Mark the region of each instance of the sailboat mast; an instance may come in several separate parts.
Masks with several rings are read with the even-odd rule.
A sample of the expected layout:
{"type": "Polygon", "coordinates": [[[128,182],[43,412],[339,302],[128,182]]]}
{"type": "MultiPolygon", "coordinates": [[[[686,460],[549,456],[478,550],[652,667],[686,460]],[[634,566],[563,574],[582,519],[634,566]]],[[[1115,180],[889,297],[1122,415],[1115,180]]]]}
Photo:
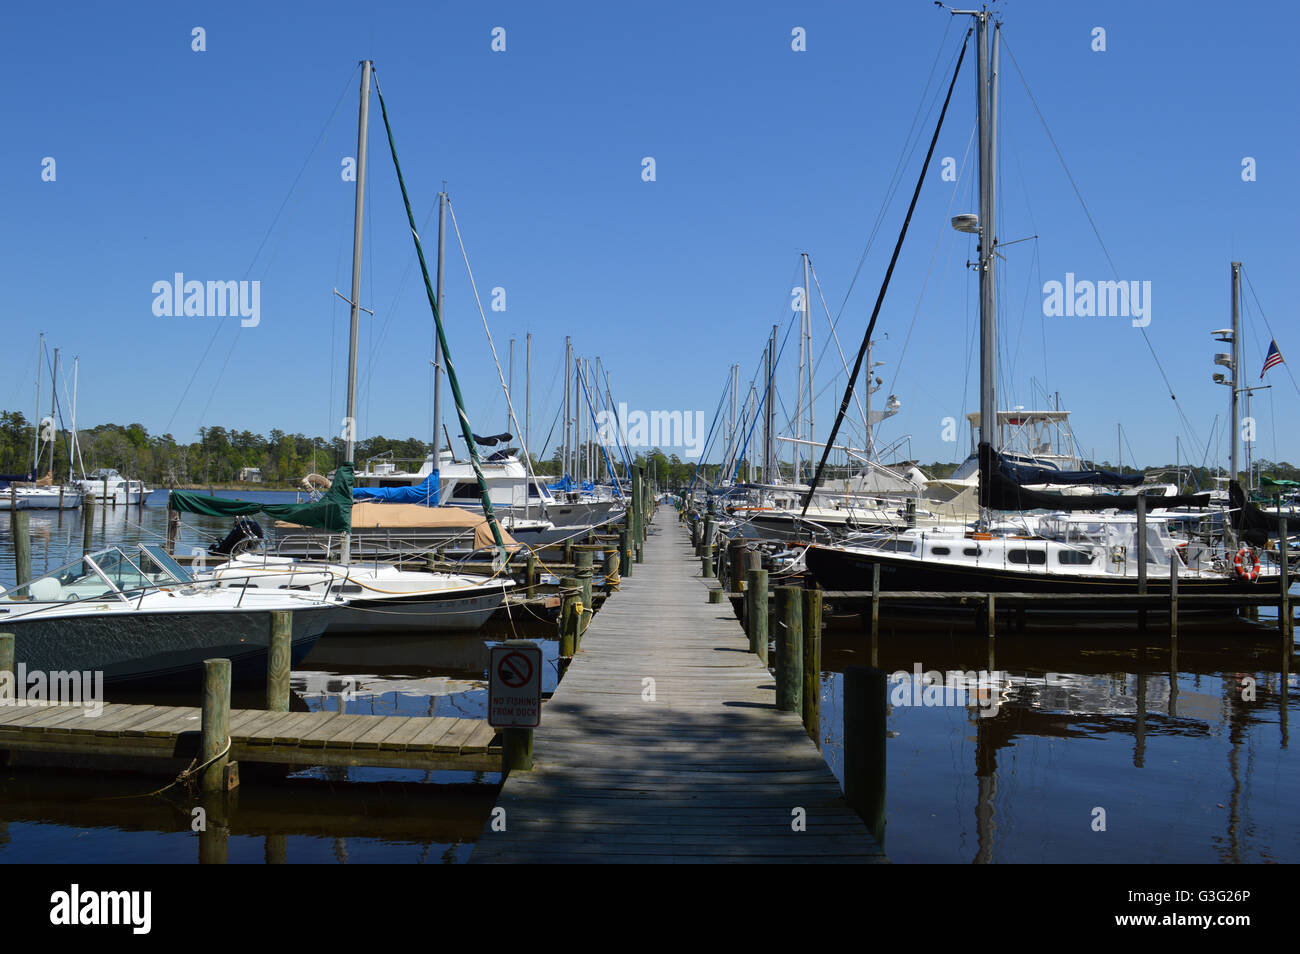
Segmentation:
{"type": "MultiPolygon", "coordinates": [[[[366,60],[362,62],[358,133],[356,190],[355,194],[353,260],[350,311],[350,329],[346,415],[344,423],[345,462],[352,464],[355,450],[357,357],[359,329],[359,304],[361,289],[362,240],[368,134],[368,110],[371,79],[372,61],[366,60]]],[[[350,564],[350,533],[342,534],[341,557],[343,565],[350,564]]]]}
{"type": "Polygon", "coordinates": [[[809,448],[815,439],[815,424],[814,401],[811,318],[810,279],[810,260],[808,254],[803,252],[804,277],[805,325],[807,361],[808,431],[809,448]]]}
{"type": "Polygon", "coordinates": [[[35,479],[39,465],[40,404],[41,398],[42,367],[44,348],[44,333],[39,335],[36,386],[36,396],[35,409],[32,426],[33,430],[33,452],[31,470],[32,479],[35,479]]]}
{"type": "Polygon", "coordinates": [[[979,276],[980,284],[980,437],[996,450],[997,414],[996,389],[996,312],[995,289],[996,236],[994,183],[996,172],[997,66],[998,28],[995,24],[991,41],[987,31],[992,12],[986,9],[975,13],[978,57],[977,97],[980,150],[979,276]]]}
{"type": "Polygon", "coordinates": [[[56,439],[57,432],[55,425],[57,406],[57,378],[59,349],[55,348],[53,352],[53,364],[51,384],[51,410],[50,419],[51,423],[50,438],[50,458],[48,474],[52,475],[54,470],[56,439]]]}
{"type": "Polygon", "coordinates": [[[571,474],[571,410],[570,406],[571,376],[571,359],[572,349],[570,336],[565,337],[564,402],[563,448],[562,457],[562,477],[571,474]]]}
{"type": "Polygon", "coordinates": [[[1241,335],[1240,324],[1240,301],[1241,297],[1240,276],[1241,262],[1231,262],[1231,284],[1232,298],[1231,305],[1232,327],[1232,370],[1230,410],[1231,431],[1230,436],[1230,481],[1238,480],[1239,423],[1240,363],[1240,341],[1241,335]]]}
{"type": "MultiPolygon", "coordinates": [[[[435,331],[434,340],[434,370],[432,456],[432,469],[435,474],[440,471],[441,447],[440,435],[441,419],[441,384],[443,359],[440,340],[435,331]]],[[[447,196],[445,189],[439,193],[439,225],[435,296],[439,315],[444,314],[444,271],[445,249],[445,227],[447,196]]],[[[441,503],[441,490],[439,496],[441,503]]]]}
{"type": "Polygon", "coordinates": [[[525,420],[523,444],[523,449],[531,471],[530,437],[531,429],[531,368],[532,334],[528,333],[526,337],[525,360],[525,420]]]}

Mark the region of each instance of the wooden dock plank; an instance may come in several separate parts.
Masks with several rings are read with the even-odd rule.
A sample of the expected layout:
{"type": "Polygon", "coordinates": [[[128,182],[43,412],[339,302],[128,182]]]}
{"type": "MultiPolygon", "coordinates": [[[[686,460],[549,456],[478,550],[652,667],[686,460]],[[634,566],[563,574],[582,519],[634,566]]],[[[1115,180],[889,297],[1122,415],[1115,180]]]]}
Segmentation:
{"type": "Polygon", "coordinates": [[[838,784],[796,715],[775,710],[773,676],[747,650],[748,643],[729,605],[708,604],[686,531],[668,516],[667,525],[652,532],[644,547],[645,559],[598,614],[584,636],[580,650],[544,711],[534,742],[535,770],[511,772],[497,800],[510,821],[504,833],[485,825],[471,862],[587,862],[834,861],[883,862],[885,854],[843,799],[838,784]],[[806,810],[807,831],[792,830],[792,809],[806,810]],[[646,697],[646,678],[654,679],[654,700],[646,697]]]}

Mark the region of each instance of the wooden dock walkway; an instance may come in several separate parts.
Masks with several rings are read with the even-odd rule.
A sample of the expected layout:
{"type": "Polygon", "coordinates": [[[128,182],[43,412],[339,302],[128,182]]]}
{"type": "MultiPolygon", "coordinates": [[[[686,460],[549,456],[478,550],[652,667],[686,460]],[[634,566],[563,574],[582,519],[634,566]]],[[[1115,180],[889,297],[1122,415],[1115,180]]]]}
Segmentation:
{"type": "MultiPolygon", "coordinates": [[[[231,760],[299,765],[368,766],[430,770],[500,772],[501,748],[494,742],[497,734],[484,720],[342,714],[333,712],[283,712],[235,709],[230,711],[231,760]]],[[[86,708],[66,704],[42,706],[0,706],[0,750],[126,757],[194,758],[199,750],[201,715],[198,707],[106,704],[98,717],[88,717],[86,708]]]]}
{"type": "Polygon", "coordinates": [[[470,862],[885,862],[884,853],[842,796],[839,785],[796,714],[775,709],[773,676],[748,650],[748,641],[729,606],[709,603],[685,527],[667,519],[652,530],[639,563],[587,629],[578,654],[545,708],[534,739],[534,770],[511,772],[496,805],[505,811],[503,832],[495,818],[484,827],[470,862]]]}

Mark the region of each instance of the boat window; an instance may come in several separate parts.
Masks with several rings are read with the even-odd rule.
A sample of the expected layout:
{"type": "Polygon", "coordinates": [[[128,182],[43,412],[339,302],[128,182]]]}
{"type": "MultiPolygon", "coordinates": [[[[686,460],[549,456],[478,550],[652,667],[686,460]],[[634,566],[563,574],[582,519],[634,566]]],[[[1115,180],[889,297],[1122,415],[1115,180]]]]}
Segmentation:
{"type": "Polygon", "coordinates": [[[477,483],[459,483],[451,495],[451,499],[464,500],[480,500],[480,493],[477,483]]]}
{"type": "Polygon", "coordinates": [[[963,555],[977,557],[981,555],[981,548],[977,545],[972,547],[965,547],[963,550],[963,555]]]}
{"type": "Polygon", "coordinates": [[[945,546],[935,546],[931,548],[931,554],[936,555],[945,556],[950,554],[950,548],[945,546]]]}
{"type": "Polygon", "coordinates": [[[1058,563],[1061,565],[1091,565],[1094,561],[1095,557],[1094,553],[1077,550],[1062,550],[1058,552],[1058,563]]]}
{"type": "Polygon", "coordinates": [[[188,583],[192,582],[192,578],[186,570],[182,567],[158,544],[141,544],[140,549],[145,552],[142,556],[142,567],[160,582],[169,582],[188,583]],[[161,578],[154,570],[155,566],[162,575],[171,577],[171,581],[161,578]]]}
{"type": "Polygon", "coordinates": [[[1017,549],[1007,551],[1007,558],[1010,563],[1025,565],[1044,565],[1046,562],[1046,554],[1041,550],[1017,549]]]}

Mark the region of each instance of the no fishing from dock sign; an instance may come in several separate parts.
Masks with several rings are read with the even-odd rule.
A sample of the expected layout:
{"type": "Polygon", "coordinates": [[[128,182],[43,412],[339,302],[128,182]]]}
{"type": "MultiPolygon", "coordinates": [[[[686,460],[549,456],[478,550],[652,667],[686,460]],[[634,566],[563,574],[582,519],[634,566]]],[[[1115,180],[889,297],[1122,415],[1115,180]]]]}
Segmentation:
{"type": "Polygon", "coordinates": [[[536,728],[540,721],[542,652],[539,646],[527,641],[511,640],[491,648],[489,672],[489,700],[488,723],[495,728],[536,728]]]}

